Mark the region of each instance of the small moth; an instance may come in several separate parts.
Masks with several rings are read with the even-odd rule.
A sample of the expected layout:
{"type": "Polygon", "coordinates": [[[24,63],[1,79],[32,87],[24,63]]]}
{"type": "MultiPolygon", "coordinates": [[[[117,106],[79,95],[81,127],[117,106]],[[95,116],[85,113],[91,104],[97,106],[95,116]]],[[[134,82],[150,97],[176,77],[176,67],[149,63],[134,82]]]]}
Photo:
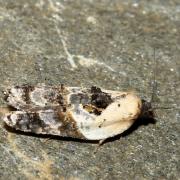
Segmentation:
{"type": "Polygon", "coordinates": [[[6,114],[3,119],[7,125],[17,130],[39,134],[48,134],[66,137],[70,137],[91,140],[98,140],[103,141],[108,138],[115,136],[122,133],[130,127],[136,120],[138,118],[142,116],[152,114],[151,103],[143,100],[132,92],[121,92],[102,89],[94,86],[90,88],[72,87],[68,87],[63,85],[57,86],[50,86],[42,85],[34,86],[25,85],[21,86],[16,86],[12,87],[5,92],[5,99],[9,106],[14,107],[16,111],[12,111],[6,114]]]}

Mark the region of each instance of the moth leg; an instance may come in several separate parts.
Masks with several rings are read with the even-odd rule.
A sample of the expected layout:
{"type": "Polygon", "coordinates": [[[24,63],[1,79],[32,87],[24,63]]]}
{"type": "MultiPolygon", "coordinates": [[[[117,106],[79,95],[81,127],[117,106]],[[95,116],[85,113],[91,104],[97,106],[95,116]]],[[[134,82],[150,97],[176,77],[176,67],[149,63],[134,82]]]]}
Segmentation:
{"type": "Polygon", "coordinates": [[[104,144],[104,143],[107,139],[108,138],[104,139],[99,140],[98,146],[99,145],[100,146],[104,144]]]}
{"type": "Polygon", "coordinates": [[[47,138],[42,140],[42,142],[46,144],[47,143],[51,140],[51,137],[49,137],[47,138]]]}
{"type": "Polygon", "coordinates": [[[95,150],[93,152],[95,155],[101,146],[102,144],[103,146],[103,144],[107,139],[108,138],[99,140],[98,146],[96,146],[95,150]]]}

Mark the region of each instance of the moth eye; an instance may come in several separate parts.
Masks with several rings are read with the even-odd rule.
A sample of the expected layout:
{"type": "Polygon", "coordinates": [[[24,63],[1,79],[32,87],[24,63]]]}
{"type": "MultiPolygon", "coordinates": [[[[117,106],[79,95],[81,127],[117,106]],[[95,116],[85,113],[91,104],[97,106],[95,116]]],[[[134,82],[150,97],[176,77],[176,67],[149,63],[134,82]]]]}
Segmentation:
{"type": "Polygon", "coordinates": [[[118,104],[118,107],[120,107],[120,104],[118,104]]]}

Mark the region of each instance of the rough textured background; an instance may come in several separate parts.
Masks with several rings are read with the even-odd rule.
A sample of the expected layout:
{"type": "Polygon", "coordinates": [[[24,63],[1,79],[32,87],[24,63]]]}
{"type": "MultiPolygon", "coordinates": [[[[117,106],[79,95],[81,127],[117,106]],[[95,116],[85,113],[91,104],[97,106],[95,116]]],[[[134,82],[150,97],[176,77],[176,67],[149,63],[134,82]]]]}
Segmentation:
{"type": "MultiPolygon", "coordinates": [[[[180,5],[179,0],[130,1],[124,0],[103,0],[99,1],[93,0],[20,0],[0,0],[0,91],[11,85],[24,83],[33,84],[41,83],[52,84],[64,83],[70,86],[88,86],[97,85],[104,88],[118,90],[124,89],[137,91],[143,97],[150,99],[152,92],[152,81],[156,65],[157,72],[155,77],[157,81],[156,105],[163,106],[177,107],[180,103],[180,59],[180,5]],[[153,53],[155,47],[157,66],[155,63],[153,53]]],[[[179,123],[180,113],[178,109],[173,108],[169,110],[162,109],[156,110],[157,118],[156,123],[140,122],[120,138],[118,137],[105,144],[94,153],[97,147],[95,143],[75,141],[61,138],[51,138],[28,135],[22,133],[7,131],[1,119],[0,126],[0,179],[94,179],[180,179],[180,127],[179,123]]],[[[6,106],[3,100],[3,94],[0,92],[0,106],[6,106]]],[[[6,110],[1,109],[1,115],[6,110]]]]}

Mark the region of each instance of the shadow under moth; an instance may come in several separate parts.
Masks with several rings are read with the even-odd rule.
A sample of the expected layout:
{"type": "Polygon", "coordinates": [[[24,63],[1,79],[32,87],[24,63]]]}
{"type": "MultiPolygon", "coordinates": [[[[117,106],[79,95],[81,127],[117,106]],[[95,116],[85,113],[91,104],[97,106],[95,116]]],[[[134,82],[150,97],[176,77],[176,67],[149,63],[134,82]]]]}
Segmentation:
{"type": "Polygon", "coordinates": [[[46,134],[90,140],[98,140],[103,141],[108,138],[115,136],[122,133],[130,127],[136,120],[138,118],[142,116],[152,114],[151,103],[143,100],[132,92],[125,92],[106,90],[94,86],[90,88],[74,87],[68,87],[63,85],[55,86],[38,85],[36,86],[25,85],[21,86],[16,86],[12,87],[5,92],[5,99],[8,105],[16,109],[13,111],[6,113],[3,119],[7,125],[17,130],[39,134],[46,134]]]}

